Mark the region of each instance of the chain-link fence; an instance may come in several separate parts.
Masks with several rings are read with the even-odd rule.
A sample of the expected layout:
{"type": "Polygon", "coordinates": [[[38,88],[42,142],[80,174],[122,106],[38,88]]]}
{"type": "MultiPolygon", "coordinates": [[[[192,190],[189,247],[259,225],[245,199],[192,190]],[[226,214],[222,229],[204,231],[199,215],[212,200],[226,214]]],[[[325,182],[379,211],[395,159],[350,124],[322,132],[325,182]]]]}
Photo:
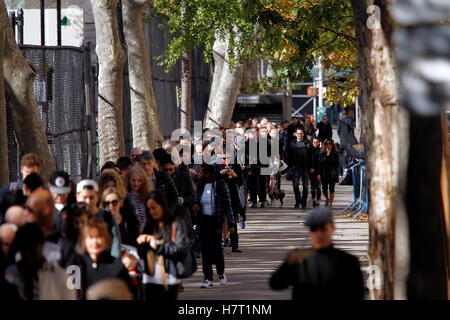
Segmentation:
{"type": "MultiPolygon", "coordinates": [[[[88,135],[89,123],[86,115],[86,103],[84,75],[85,71],[85,55],[89,53],[82,48],[66,47],[52,47],[30,46],[19,46],[24,57],[32,62],[36,68],[37,74],[34,83],[34,91],[43,125],[47,136],[47,140],[57,168],[68,172],[73,181],[77,182],[88,175],[88,158],[89,152],[88,135]]],[[[7,114],[10,181],[16,181],[19,177],[19,166],[20,156],[13,131],[11,117],[7,114]]]]}

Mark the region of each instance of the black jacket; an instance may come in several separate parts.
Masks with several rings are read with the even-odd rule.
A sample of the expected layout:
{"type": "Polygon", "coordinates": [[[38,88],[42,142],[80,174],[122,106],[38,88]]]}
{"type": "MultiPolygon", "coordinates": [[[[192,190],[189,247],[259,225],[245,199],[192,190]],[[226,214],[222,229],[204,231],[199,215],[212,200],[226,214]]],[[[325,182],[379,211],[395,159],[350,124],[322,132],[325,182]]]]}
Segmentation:
{"type": "Polygon", "coordinates": [[[319,129],[318,138],[321,140],[319,141],[323,141],[328,138],[328,139],[333,137],[332,129],[331,125],[328,121],[325,125],[322,121],[317,124],[318,131],[319,129]]]}
{"type": "Polygon", "coordinates": [[[290,148],[289,159],[288,163],[290,167],[294,166],[299,169],[308,169],[308,171],[311,167],[311,166],[310,144],[306,139],[302,141],[304,145],[303,147],[299,147],[297,144],[297,140],[294,140],[290,142],[290,148]]]}
{"type": "MultiPolygon", "coordinates": [[[[229,190],[227,184],[223,180],[219,179],[213,182],[214,192],[214,196],[215,210],[214,215],[216,218],[216,232],[221,233],[223,229],[223,225],[226,217],[228,225],[233,225],[234,221],[229,190]]],[[[197,187],[194,200],[194,204],[197,204],[201,209],[201,199],[205,186],[205,182],[201,181],[197,187]]],[[[202,214],[198,214],[198,218],[201,224],[202,218],[202,214]]]]}
{"type": "Polygon", "coordinates": [[[95,264],[87,253],[82,254],[81,262],[80,266],[82,275],[81,280],[81,285],[82,297],[85,298],[86,290],[93,284],[104,279],[113,278],[118,278],[124,281],[128,286],[131,292],[135,291],[134,290],[131,280],[129,276],[128,272],[120,260],[113,257],[107,252],[103,252],[99,257],[95,264]]]}
{"type": "Polygon", "coordinates": [[[216,172],[219,179],[223,179],[226,183],[228,187],[230,195],[230,198],[232,206],[233,214],[235,218],[240,214],[242,215],[243,208],[239,197],[238,188],[243,185],[243,173],[240,165],[235,163],[229,165],[230,169],[234,171],[237,175],[236,179],[233,177],[229,178],[225,173],[224,175],[220,174],[221,170],[225,169],[225,165],[220,164],[216,166],[216,172]]]}
{"type": "Polygon", "coordinates": [[[322,152],[320,155],[319,166],[319,171],[321,178],[322,181],[326,181],[337,182],[339,181],[339,159],[337,153],[331,151],[330,155],[326,155],[328,154],[322,152]]]}
{"type": "Polygon", "coordinates": [[[170,176],[165,172],[154,169],[155,183],[156,190],[163,194],[166,198],[168,202],[169,207],[172,212],[176,212],[178,206],[178,194],[177,189],[174,182],[170,176]]]}
{"type": "Polygon", "coordinates": [[[157,250],[153,250],[147,243],[138,246],[138,251],[139,255],[144,261],[146,273],[148,270],[147,252],[152,249],[157,257],[157,255],[164,255],[164,264],[166,272],[176,276],[176,270],[175,263],[185,254],[186,254],[189,247],[185,225],[181,219],[175,219],[175,243],[172,239],[172,224],[164,226],[163,230],[154,230],[155,225],[151,224],[147,224],[143,229],[143,234],[150,234],[154,235],[158,238],[162,238],[162,244],[157,246],[157,250]]]}
{"type": "Polygon", "coordinates": [[[124,201],[124,204],[120,211],[122,217],[122,221],[119,227],[122,244],[130,245],[136,247],[137,245],[136,239],[139,236],[140,224],[138,217],[136,213],[136,209],[131,199],[126,197],[124,201]]]}
{"type": "Polygon", "coordinates": [[[321,150],[322,149],[318,148],[311,147],[310,151],[311,159],[311,168],[315,170],[314,171],[310,176],[312,178],[316,178],[319,173],[320,167],[320,158],[321,150]]]}
{"type": "Polygon", "coordinates": [[[291,285],[293,286],[293,292],[292,299],[298,301],[306,301],[304,300],[317,301],[340,300],[344,299],[348,301],[362,300],[364,296],[363,278],[358,259],[349,254],[331,246],[327,248],[318,250],[309,249],[313,252],[308,258],[304,259],[301,263],[290,266],[285,262],[273,273],[269,283],[272,289],[277,290],[285,289],[291,285]]]}
{"type": "Polygon", "coordinates": [[[192,179],[188,170],[184,170],[177,168],[174,177],[173,175],[173,180],[177,189],[178,196],[183,198],[183,204],[181,208],[188,208],[192,207],[194,199],[194,185],[192,179]]]}

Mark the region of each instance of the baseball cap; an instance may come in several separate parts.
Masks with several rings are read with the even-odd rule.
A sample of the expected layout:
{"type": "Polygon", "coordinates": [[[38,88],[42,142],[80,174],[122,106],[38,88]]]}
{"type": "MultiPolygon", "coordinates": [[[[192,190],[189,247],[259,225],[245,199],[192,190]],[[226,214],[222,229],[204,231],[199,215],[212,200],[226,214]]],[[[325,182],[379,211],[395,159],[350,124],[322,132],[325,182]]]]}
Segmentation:
{"type": "Polygon", "coordinates": [[[85,180],[80,181],[77,186],[77,193],[81,192],[81,191],[87,187],[87,188],[91,188],[96,192],[98,192],[98,184],[93,180],[89,179],[85,179],[85,180]]]}
{"type": "Polygon", "coordinates": [[[51,193],[60,194],[66,194],[70,192],[71,190],[69,177],[68,173],[67,173],[63,171],[53,171],[51,175],[49,180],[50,182],[50,189],[51,193]]]}
{"type": "Polygon", "coordinates": [[[315,227],[324,225],[328,223],[332,223],[333,221],[332,213],[330,209],[326,207],[322,207],[324,208],[316,208],[311,211],[308,216],[305,222],[305,225],[311,227],[315,227]]]}

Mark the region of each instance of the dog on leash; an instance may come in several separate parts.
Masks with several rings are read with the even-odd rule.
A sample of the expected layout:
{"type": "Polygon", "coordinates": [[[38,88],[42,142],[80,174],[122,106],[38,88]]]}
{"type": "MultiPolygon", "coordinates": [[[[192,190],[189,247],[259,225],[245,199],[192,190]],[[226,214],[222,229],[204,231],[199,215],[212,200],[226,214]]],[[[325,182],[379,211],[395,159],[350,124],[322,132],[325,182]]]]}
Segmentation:
{"type": "Polygon", "coordinates": [[[268,195],[271,201],[270,206],[272,207],[274,199],[275,200],[279,200],[280,202],[280,207],[283,207],[283,200],[285,196],[285,191],[283,190],[277,189],[273,189],[271,190],[270,190],[268,195]]]}

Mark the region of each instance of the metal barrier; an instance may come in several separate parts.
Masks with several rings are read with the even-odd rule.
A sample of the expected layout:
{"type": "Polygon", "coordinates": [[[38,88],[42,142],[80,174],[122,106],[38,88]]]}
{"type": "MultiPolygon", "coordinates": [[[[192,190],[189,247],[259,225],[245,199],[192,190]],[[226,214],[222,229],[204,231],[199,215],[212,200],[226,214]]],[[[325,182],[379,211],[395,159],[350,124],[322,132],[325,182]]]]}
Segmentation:
{"type": "Polygon", "coordinates": [[[345,214],[349,217],[353,217],[352,221],[358,217],[364,212],[368,212],[368,203],[369,199],[367,175],[367,171],[366,167],[363,163],[359,162],[351,167],[352,172],[353,188],[353,202],[351,203],[345,208],[338,213],[341,214],[345,214]]]}

